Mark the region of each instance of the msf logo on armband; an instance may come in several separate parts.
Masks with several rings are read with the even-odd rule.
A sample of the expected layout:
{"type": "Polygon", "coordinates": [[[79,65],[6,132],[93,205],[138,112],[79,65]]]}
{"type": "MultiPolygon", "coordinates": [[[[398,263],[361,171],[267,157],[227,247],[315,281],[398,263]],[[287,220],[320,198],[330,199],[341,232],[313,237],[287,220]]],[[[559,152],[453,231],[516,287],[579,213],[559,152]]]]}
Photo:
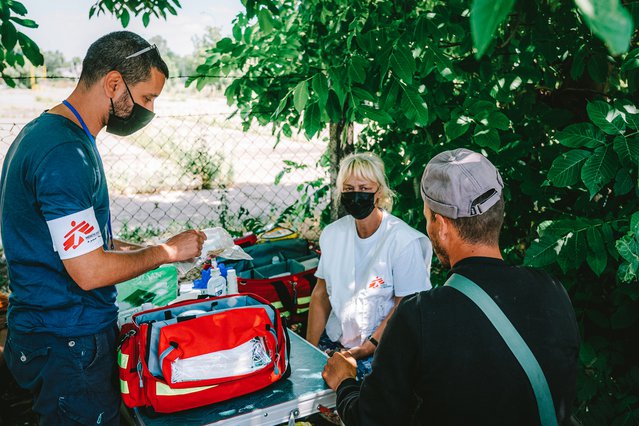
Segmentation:
{"type": "Polygon", "coordinates": [[[98,222],[95,215],[94,209],[92,207],[85,210],[67,215],[53,220],[47,221],[53,244],[53,248],[58,254],[62,260],[76,257],[85,254],[103,246],[103,239],[98,222]]]}
{"type": "Polygon", "coordinates": [[[63,245],[64,251],[68,251],[70,249],[76,249],[84,242],[86,237],[90,235],[95,229],[95,227],[90,225],[87,221],[82,221],[77,225],[75,221],[71,221],[71,225],[73,228],[64,236],[65,240],[64,239],[63,245]]]}

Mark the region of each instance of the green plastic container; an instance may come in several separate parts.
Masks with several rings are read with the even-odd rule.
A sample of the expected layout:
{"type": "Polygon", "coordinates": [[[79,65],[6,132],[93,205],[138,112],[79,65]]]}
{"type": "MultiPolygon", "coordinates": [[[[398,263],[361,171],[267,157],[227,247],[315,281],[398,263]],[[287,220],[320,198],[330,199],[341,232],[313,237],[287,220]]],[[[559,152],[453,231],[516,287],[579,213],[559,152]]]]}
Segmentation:
{"type": "Polygon", "coordinates": [[[144,303],[151,303],[156,306],[164,306],[177,297],[178,293],[178,275],[177,268],[171,264],[163,265],[136,278],[121,283],[116,286],[118,291],[117,302],[120,312],[141,306],[144,303]]]}

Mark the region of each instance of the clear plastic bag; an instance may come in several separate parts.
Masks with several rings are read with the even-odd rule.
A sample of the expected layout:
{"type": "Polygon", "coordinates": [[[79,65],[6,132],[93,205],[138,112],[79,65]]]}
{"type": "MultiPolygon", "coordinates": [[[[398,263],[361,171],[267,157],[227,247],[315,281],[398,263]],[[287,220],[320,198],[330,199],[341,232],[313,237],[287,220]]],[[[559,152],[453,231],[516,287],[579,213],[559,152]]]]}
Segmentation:
{"type": "Polygon", "coordinates": [[[210,256],[219,257],[236,260],[252,260],[253,258],[244,251],[241,247],[234,244],[234,240],[226,230],[220,227],[203,229],[202,231],[206,234],[207,238],[204,242],[200,256],[198,260],[194,262],[180,262],[174,263],[182,277],[189,271],[194,268],[197,264],[202,262],[210,256]]]}
{"type": "Polygon", "coordinates": [[[241,345],[231,349],[198,356],[185,359],[177,359],[171,363],[172,373],[171,382],[174,383],[231,377],[247,374],[265,367],[272,361],[268,353],[265,344],[262,338],[256,337],[241,345]]]}

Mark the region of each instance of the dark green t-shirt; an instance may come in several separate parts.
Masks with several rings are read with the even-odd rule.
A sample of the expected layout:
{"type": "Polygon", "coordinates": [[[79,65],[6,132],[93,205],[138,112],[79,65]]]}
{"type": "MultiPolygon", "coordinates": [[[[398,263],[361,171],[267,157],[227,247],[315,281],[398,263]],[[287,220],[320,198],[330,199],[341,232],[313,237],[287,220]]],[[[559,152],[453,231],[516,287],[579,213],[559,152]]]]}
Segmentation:
{"type": "Polygon", "coordinates": [[[62,336],[78,336],[92,334],[115,323],[117,317],[116,290],[114,285],[85,292],[74,282],[64,268],[61,258],[73,257],[101,246],[108,249],[109,198],[103,166],[97,149],[82,129],[66,118],[45,112],[25,126],[9,149],[3,165],[0,197],[2,208],[2,239],[7,260],[11,293],[8,317],[9,329],[24,332],[47,332],[62,336]],[[91,215],[93,221],[78,220],[91,215]],[[52,229],[58,229],[58,237],[52,229]]]}

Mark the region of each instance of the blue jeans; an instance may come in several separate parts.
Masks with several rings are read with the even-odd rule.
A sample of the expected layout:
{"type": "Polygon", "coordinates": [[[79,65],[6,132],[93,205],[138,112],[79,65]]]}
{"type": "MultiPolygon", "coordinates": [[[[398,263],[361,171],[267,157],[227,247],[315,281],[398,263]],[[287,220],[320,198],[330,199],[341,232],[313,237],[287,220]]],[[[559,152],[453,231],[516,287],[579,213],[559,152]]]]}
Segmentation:
{"type": "Polygon", "coordinates": [[[20,386],[31,391],[34,397],[33,410],[40,416],[40,425],[119,425],[119,414],[120,398],[116,354],[117,329],[111,327],[93,335],[73,337],[61,337],[46,333],[22,333],[9,330],[4,355],[8,368],[20,386]]]}
{"type": "MultiPolygon", "coordinates": [[[[339,351],[347,349],[342,346],[340,342],[335,342],[330,340],[325,331],[322,334],[318,343],[318,348],[323,351],[327,352],[332,351],[339,351]]],[[[372,363],[373,355],[369,356],[369,357],[357,360],[357,380],[361,381],[365,376],[369,375],[372,369],[372,363]]]]}

